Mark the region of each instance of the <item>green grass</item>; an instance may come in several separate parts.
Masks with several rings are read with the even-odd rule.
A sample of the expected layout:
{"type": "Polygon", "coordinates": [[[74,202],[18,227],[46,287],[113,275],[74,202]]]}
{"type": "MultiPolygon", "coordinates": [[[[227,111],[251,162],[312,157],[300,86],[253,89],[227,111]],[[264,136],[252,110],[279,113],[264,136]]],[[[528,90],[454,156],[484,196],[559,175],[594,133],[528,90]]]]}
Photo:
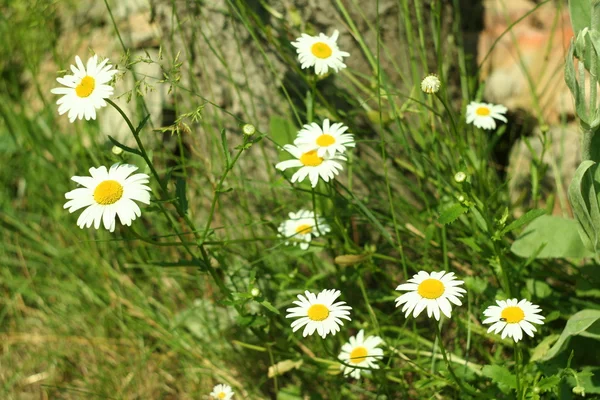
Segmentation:
{"type": "MultiPolygon", "coordinates": [[[[159,116],[153,116],[138,135],[152,168],[140,156],[126,152],[116,156],[99,123],[81,121],[71,124],[56,112],[55,99],[36,78],[23,84],[19,71],[39,78],[40,63],[49,55],[65,69],[75,56],[56,47],[58,13],[69,15],[69,4],[34,2],[26,10],[18,0],[6,4],[13,17],[0,19],[0,31],[10,39],[0,44],[2,52],[0,93],[0,179],[5,195],[0,196],[0,398],[204,399],[217,382],[232,385],[236,398],[327,399],[470,398],[467,390],[482,398],[515,399],[514,375],[518,369],[521,398],[551,398],[569,398],[578,378],[592,398],[599,385],[580,371],[597,366],[596,336],[574,336],[565,350],[552,360],[530,362],[530,358],[552,344],[572,315],[581,309],[597,309],[597,266],[568,260],[521,259],[509,251],[518,230],[502,232],[513,220],[506,179],[493,161],[499,135],[516,135],[514,124],[490,134],[465,123],[464,106],[477,97],[478,83],[471,57],[461,48],[460,7],[422,7],[418,1],[397,0],[399,16],[392,27],[384,26],[375,6],[357,1],[332,1],[337,18],[324,28],[298,19],[303,10],[281,10],[268,2],[228,0],[221,8],[194,2],[170,2],[172,30],[161,37],[162,58],[148,62],[160,63],[164,76],[134,75],[138,85],[171,88],[177,124],[165,128],[159,116]],[[131,228],[118,227],[115,233],[76,227],[77,216],[63,210],[64,194],[76,187],[70,176],[87,174],[89,167],[128,161],[152,175],[153,202],[131,228]],[[326,118],[346,123],[358,141],[340,178],[330,185],[289,184],[290,173],[276,171],[274,165],[288,156],[276,148],[291,141],[301,124],[326,118]],[[420,270],[450,270],[466,282],[465,300],[441,326],[443,349],[436,337],[436,324],[425,317],[407,318],[394,306],[395,288],[420,270]],[[331,34],[334,28],[353,34],[366,68],[347,70],[318,81],[311,70],[301,70],[290,42],[302,32],[331,34]],[[302,338],[301,332],[293,333],[284,313],[299,292],[336,288],[352,308],[352,318],[336,336],[302,338]],[[510,297],[526,298],[540,305],[547,320],[533,339],[524,340],[516,366],[513,341],[486,332],[481,312],[495,300],[510,297]],[[342,345],[360,329],[385,339],[385,357],[371,377],[357,381],[341,376],[336,358],[342,345]],[[333,230],[306,252],[284,245],[277,237],[277,227],[290,211],[308,207],[326,217],[333,230]],[[231,24],[238,49],[252,48],[262,69],[258,72],[231,64],[208,20],[217,11],[231,24]],[[376,31],[392,28],[408,45],[404,59],[392,57],[395,41],[377,40],[376,31]],[[418,85],[427,72],[437,72],[445,86],[438,96],[425,96],[418,85]],[[270,77],[279,97],[270,99],[254,92],[256,76],[270,77]],[[240,104],[238,114],[213,100],[222,89],[240,104]],[[217,69],[219,80],[207,80],[191,72],[190,60],[203,69],[217,69]],[[289,359],[299,366],[272,378],[268,368],[289,359]],[[363,255],[354,265],[335,264],[336,256],[363,255]],[[240,130],[245,122],[256,125],[258,133],[245,139],[240,130]],[[439,223],[440,215],[448,217],[452,209],[459,213],[451,224],[439,223]],[[459,170],[469,175],[467,183],[459,184],[452,179],[459,170]],[[454,378],[444,361],[442,349],[449,351],[454,378]],[[34,95],[39,108],[29,103],[34,95]]],[[[128,116],[136,127],[145,117],[144,97],[136,95],[137,113],[128,116]]],[[[137,60],[130,58],[119,67],[132,66],[137,60]]],[[[112,30],[115,39],[128,32],[112,30]]],[[[533,175],[545,167],[535,165],[533,175]]]]}

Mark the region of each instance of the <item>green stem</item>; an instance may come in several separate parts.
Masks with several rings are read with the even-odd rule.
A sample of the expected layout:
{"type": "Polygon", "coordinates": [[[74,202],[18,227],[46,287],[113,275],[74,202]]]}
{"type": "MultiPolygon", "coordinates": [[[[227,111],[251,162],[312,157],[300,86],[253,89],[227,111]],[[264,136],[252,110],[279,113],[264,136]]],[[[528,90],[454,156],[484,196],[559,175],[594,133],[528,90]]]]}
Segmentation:
{"type": "Polygon", "coordinates": [[[518,343],[516,341],[515,343],[514,355],[515,361],[516,384],[517,386],[516,390],[517,392],[517,400],[521,400],[521,370],[520,365],[522,361],[522,356],[521,349],[518,343]]]}
{"type": "Polygon", "coordinates": [[[467,387],[465,387],[455,374],[453,369],[447,356],[447,353],[442,339],[440,327],[437,323],[434,323],[439,344],[442,355],[445,362],[448,370],[453,379],[462,391],[474,396],[479,397],[479,393],[478,393],[467,387]]]}

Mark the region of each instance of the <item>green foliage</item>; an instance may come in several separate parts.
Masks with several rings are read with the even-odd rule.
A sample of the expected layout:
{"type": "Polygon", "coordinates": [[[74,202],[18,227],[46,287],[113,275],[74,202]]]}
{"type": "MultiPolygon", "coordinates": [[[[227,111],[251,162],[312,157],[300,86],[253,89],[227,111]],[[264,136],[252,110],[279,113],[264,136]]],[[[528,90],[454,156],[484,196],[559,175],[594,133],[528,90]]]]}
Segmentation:
{"type": "Polygon", "coordinates": [[[596,339],[600,339],[600,310],[587,309],[577,312],[569,318],[563,331],[553,347],[548,350],[548,351],[542,359],[544,360],[548,360],[556,356],[559,352],[563,350],[569,339],[573,336],[580,335],[596,339]]]}
{"type": "Polygon", "coordinates": [[[544,215],[533,221],[521,234],[518,239],[514,241],[511,247],[511,251],[518,256],[526,258],[532,257],[541,258],[581,258],[593,256],[593,253],[587,250],[584,246],[581,240],[578,229],[578,225],[576,221],[559,217],[544,215]]]}

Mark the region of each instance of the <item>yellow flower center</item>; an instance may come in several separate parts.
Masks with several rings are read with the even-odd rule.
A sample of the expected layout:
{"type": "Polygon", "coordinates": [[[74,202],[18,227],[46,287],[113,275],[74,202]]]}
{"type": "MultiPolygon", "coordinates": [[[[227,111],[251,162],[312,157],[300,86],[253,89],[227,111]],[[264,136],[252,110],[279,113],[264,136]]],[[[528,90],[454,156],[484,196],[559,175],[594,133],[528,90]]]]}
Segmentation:
{"type": "Polygon", "coordinates": [[[218,392],[217,398],[220,399],[225,399],[226,397],[226,393],[224,392],[220,392],[219,394],[218,392]]]}
{"type": "Polygon", "coordinates": [[[490,114],[490,109],[487,107],[478,107],[475,112],[478,116],[489,116],[490,114]]]}
{"type": "Polygon", "coordinates": [[[324,161],[323,158],[319,157],[316,150],[313,150],[306,153],[302,154],[300,158],[300,162],[306,166],[310,166],[314,167],[319,165],[324,161]]]}
{"type": "Polygon", "coordinates": [[[122,196],[124,190],[122,185],[116,181],[112,180],[105,180],[98,185],[94,191],[93,197],[95,201],[99,204],[104,205],[108,205],[116,203],[122,196]]]}
{"type": "Polygon", "coordinates": [[[95,80],[93,77],[89,76],[85,76],[80,82],[75,89],[76,95],[82,98],[85,98],[91,95],[95,88],[95,80]]]}
{"type": "Polygon", "coordinates": [[[308,309],[307,314],[308,318],[314,321],[322,321],[326,319],[329,315],[329,309],[325,306],[322,304],[314,304],[308,309]]]}
{"type": "Polygon", "coordinates": [[[329,58],[332,54],[332,50],[330,46],[327,44],[323,42],[317,42],[312,45],[311,49],[311,53],[316,57],[321,59],[325,59],[329,58]]]}
{"type": "Polygon", "coordinates": [[[316,141],[317,145],[321,146],[322,147],[326,147],[331,145],[335,143],[335,139],[332,135],[326,134],[322,134],[322,135],[318,137],[316,141]]]}
{"type": "Polygon", "coordinates": [[[517,323],[523,320],[525,316],[524,312],[523,311],[520,307],[516,306],[513,306],[509,307],[505,307],[501,314],[501,318],[507,322],[508,323],[517,323]]]}
{"type": "Polygon", "coordinates": [[[299,234],[308,234],[312,232],[312,226],[308,224],[302,224],[298,226],[297,226],[295,231],[299,234]]]}
{"type": "Polygon", "coordinates": [[[425,280],[419,284],[418,288],[418,292],[423,298],[432,299],[436,299],[443,295],[445,288],[442,282],[436,279],[429,278],[425,280]]]}
{"type": "Polygon", "coordinates": [[[364,347],[355,347],[350,354],[350,362],[355,364],[359,364],[365,360],[368,353],[367,349],[364,347]]]}

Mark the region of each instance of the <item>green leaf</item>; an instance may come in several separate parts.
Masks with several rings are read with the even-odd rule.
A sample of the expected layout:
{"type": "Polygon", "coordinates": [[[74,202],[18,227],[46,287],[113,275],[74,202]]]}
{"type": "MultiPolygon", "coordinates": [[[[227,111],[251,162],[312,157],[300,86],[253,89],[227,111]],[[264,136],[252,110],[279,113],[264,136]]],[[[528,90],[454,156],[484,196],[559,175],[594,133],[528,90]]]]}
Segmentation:
{"type": "Polygon", "coordinates": [[[590,0],[569,0],[568,4],[573,30],[576,34],[584,28],[587,27],[591,27],[591,4],[590,0]]]}
{"type": "Polygon", "coordinates": [[[438,217],[438,222],[442,224],[446,224],[450,223],[454,221],[461,215],[465,213],[469,209],[458,203],[454,203],[454,204],[442,211],[439,218],[438,217]]]}
{"type": "Polygon", "coordinates": [[[536,386],[539,390],[541,392],[545,392],[550,391],[553,389],[557,387],[561,380],[561,377],[557,375],[553,375],[548,377],[547,377],[540,380],[536,386]]]}
{"type": "Polygon", "coordinates": [[[135,155],[142,156],[141,152],[139,150],[135,149],[134,149],[123,144],[122,144],[115,139],[109,135],[108,137],[112,144],[117,147],[128,153],[137,154],[135,155]]]}
{"type": "Polygon", "coordinates": [[[571,336],[580,335],[593,326],[596,322],[600,320],[600,310],[587,309],[576,313],[569,318],[564,329],[556,343],[554,345],[542,359],[543,360],[548,360],[554,357],[563,350],[564,347],[571,336]]]}
{"type": "Polygon", "coordinates": [[[227,169],[231,166],[231,158],[228,146],[228,143],[226,135],[226,131],[227,130],[223,129],[220,134],[221,140],[221,144],[223,152],[225,159],[227,169]]]}
{"type": "Polygon", "coordinates": [[[513,230],[518,229],[531,222],[542,215],[546,214],[546,211],[543,209],[535,209],[529,211],[516,220],[511,223],[507,226],[500,232],[500,236],[503,236],[509,232],[513,230]]]}
{"type": "Polygon", "coordinates": [[[527,290],[531,296],[527,296],[528,298],[532,297],[541,298],[545,298],[549,296],[553,293],[551,287],[545,282],[537,280],[531,279],[526,279],[526,286],[527,290]]]}
{"type": "Polygon", "coordinates": [[[265,300],[264,300],[259,303],[269,310],[274,313],[279,315],[280,314],[279,310],[272,305],[269,301],[265,300]]]}
{"type": "Polygon", "coordinates": [[[482,372],[483,376],[490,378],[494,382],[495,382],[503,393],[509,393],[512,389],[516,389],[517,385],[516,376],[510,373],[506,367],[498,365],[487,365],[483,367],[482,372]]]}
{"type": "Polygon", "coordinates": [[[578,224],[578,229],[582,242],[586,248],[592,252],[595,252],[598,244],[599,233],[596,227],[600,227],[600,209],[598,204],[598,200],[593,181],[593,175],[587,173],[595,170],[589,171],[596,163],[590,160],[585,160],[578,167],[568,189],[568,197],[578,224]]]}
{"type": "Polygon", "coordinates": [[[275,115],[271,117],[269,124],[270,130],[270,135],[273,141],[278,145],[282,146],[286,144],[293,143],[296,136],[298,130],[292,122],[285,118],[275,115]]]}
{"type": "Polygon", "coordinates": [[[184,211],[186,215],[188,211],[188,202],[186,192],[186,182],[184,178],[180,177],[179,176],[176,180],[176,194],[180,208],[184,211]]]}
{"type": "Polygon", "coordinates": [[[545,337],[533,350],[530,358],[530,362],[534,362],[542,359],[548,352],[551,347],[561,335],[556,334],[552,334],[545,337]]]}
{"type": "Polygon", "coordinates": [[[577,221],[554,216],[545,215],[536,219],[526,228],[518,239],[511,245],[511,251],[518,256],[525,258],[529,257],[539,251],[536,258],[581,258],[593,256],[593,253],[587,250],[584,246],[579,235],[577,221]]]}
{"type": "Polygon", "coordinates": [[[148,116],[147,114],[141,122],[140,122],[135,130],[136,135],[139,134],[148,121],[151,115],[149,113],[148,116]]]}

